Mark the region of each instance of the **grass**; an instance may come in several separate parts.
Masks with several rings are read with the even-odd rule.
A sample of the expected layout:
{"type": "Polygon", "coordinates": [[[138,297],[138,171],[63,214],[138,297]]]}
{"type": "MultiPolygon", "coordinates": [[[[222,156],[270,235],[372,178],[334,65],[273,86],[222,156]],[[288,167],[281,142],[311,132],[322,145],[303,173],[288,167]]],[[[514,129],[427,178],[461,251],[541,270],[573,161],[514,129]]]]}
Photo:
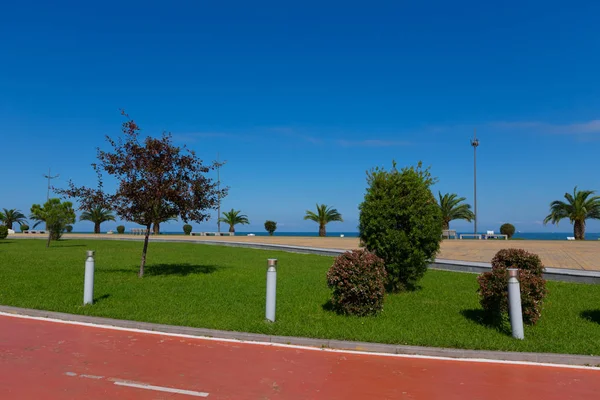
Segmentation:
{"type": "Polygon", "coordinates": [[[478,302],[476,275],[431,270],[426,274],[418,291],[386,296],[383,314],[364,318],[340,316],[328,310],[329,291],[325,282],[325,274],[332,262],[331,257],[184,243],[150,243],[146,277],[140,279],[136,277],[142,244],[138,242],[67,240],[56,242],[47,250],[43,240],[0,240],[0,304],[71,313],[168,324],[282,335],[457,348],[585,354],[600,355],[600,286],[552,282],[548,283],[550,293],[538,325],[526,328],[524,341],[513,340],[506,326],[499,328],[487,326],[482,322],[482,312],[478,302]],[[277,298],[277,323],[265,323],[264,318],[266,260],[272,257],[279,258],[277,298]],[[85,251],[89,249],[96,250],[95,305],[82,307],[85,251]]]}

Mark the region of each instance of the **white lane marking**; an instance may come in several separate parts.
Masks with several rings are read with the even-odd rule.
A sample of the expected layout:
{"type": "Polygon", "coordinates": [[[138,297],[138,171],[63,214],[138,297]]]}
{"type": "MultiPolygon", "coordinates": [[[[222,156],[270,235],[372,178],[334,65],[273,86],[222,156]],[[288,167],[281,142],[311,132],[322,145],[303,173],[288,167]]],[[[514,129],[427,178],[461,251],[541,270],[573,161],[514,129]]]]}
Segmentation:
{"type": "MultiPolygon", "coordinates": [[[[140,382],[125,381],[120,379],[114,378],[107,378],[107,380],[112,382],[116,385],[120,386],[124,386],[143,389],[150,390],[180,394],[198,397],[208,397],[209,393],[174,388],[158,386],[148,384],[140,382]]],[[[86,378],[99,380],[104,379],[104,376],[100,376],[84,374],[79,375],[73,372],[65,372],[65,375],[72,377],[86,378]]]]}
{"type": "Polygon", "coordinates": [[[86,378],[99,380],[104,378],[104,376],[89,375],[85,374],[82,374],[78,376],[81,378],[86,378]]]}
{"type": "Polygon", "coordinates": [[[312,351],[316,351],[374,356],[404,358],[424,359],[463,362],[484,363],[517,365],[540,366],[558,368],[577,369],[600,370],[600,367],[562,364],[540,363],[525,361],[493,360],[489,359],[467,358],[457,358],[438,356],[381,353],[351,350],[335,349],[295,345],[279,343],[247,341],[236,339],[228,339],[163,332],[113,326],[74,321],[69,321],[51,318],[29,316],[25,315],[2,312],[0,310],[0,316],[3,316],[26,319],[80,326],[84,326],[103,329],[172,337],[186,338],[190,339],[234,343],[242,343],[260,346],[267,346],[288,348],[312,351]]]}
{"type": "Polygon", "coordinates": [[[157,386],[141,383],[135,383],[124,381],[115,381],[114,384],[119,386],[123,386],[142,389],[164,392],[180,394],[198,397],[208,397],[209,393],[178,389],[166,387],[157,386]]]}

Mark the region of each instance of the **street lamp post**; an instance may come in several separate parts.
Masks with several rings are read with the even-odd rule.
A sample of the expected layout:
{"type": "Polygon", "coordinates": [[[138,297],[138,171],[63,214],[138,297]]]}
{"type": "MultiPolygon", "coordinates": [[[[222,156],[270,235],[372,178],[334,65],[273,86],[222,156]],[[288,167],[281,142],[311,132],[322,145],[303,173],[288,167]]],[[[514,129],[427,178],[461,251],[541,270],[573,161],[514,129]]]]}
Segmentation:
{"type": "Polygon", "coordinates": [[[477,167],[476,158],[476,152],[477,148],[479,145],[479,141],[476,137],[476,128],[474,131],[474,137],[471,141],[471,145],[473,146],[474,152],[474,216],[475,214],[474,223],[474,234],[477,234],[477,184],[476,165],[477,167]]]}
{"type": "Polygon", "coordinates": [[[218,233],[220,234],[221,230],[220,226],[221,210],[220,211],[221,204],[220,183],[220,172],[219,157],[219,153],[217,153],[217,176],[218,196],[218,220],[217,218],[218,233]]]}
{"type": "MultiPolygon", "coordinates": [[[[59,177],[59,175],[51,176],[51,170],[49,167],[49,170],[48,175],[44,175],[45,179],[46,177],[48,181],[47,188],[47,201],[49,200],[49,196],[51,185],[51,180],[59,177]]],[[[48,228],[47,223],[46,221],[45,226],[46,231],[48,231],[48,228]]]]}

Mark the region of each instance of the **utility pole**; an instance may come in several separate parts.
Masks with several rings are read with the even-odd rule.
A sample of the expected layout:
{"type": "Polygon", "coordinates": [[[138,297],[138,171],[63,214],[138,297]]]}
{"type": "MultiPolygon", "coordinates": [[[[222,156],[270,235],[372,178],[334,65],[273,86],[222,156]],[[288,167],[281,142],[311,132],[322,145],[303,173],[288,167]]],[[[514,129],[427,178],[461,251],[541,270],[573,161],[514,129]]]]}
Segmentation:
{"type": "Polygon", "coordinates": [[[476,165],[477,167],[476,158],[476,152],[477,148],[479,145],[479,141],[476,137],[476,128],[474,131],[474,137],[471,141],[471,145],[473,146],[474,152],[474,216],[475,214],[474,223],[474,234],[477,234],[477,184],[476,165]]]}
{"type": "Polygon", "coordinates": [[[219,153],[217,153],[217,176],[218,196],[218,218],[217,222],[218,228],[218,233],[222,232],[221,231],[220,225],[221,211],[220,209],[221,205],[220,182],[220,172],[219,157],[219,153]]]}
{"type": "Polygon", "coordinates": [[[48,179],[47,190],[47,201],[49,200],[49,196],[51,185],[51,180],[59,177],[59,175],[51,176],[51,170],[49,167],[49,170],[48,175],[44,175],[44,177],[48,179]]]}
{"type": "MultiPolygon", "coordinates": [[[[59,177],[59,174],[55,175],[56,176],[51,176],[51,170],[49,167],[49,170],[48,175],[44,175],[45,179],[46,177],[48,181],[47,188],[47,201],[49,200],[49,196],[51,185],[51,180],[59,177]]],[[[45,224],[45,230],[48,231],[47,221],[45,224]]]]}

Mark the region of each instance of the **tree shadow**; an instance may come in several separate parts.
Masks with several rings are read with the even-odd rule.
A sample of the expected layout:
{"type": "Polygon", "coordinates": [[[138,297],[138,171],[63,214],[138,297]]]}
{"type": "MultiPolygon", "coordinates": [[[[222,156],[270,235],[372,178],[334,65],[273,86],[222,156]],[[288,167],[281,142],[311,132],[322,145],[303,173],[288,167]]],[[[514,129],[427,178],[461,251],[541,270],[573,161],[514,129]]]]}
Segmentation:
{"type": "Polygon", "coordinates": [[[600,309],[597,309],[593,310],[586,310],[580,313],[580,315],[582,318],[595,323],[600,324],[600,309]]]}
{"type": "Polygon", "coordinates": [[[462,315],[467,319],[472,321],[480,325],[489,329],[493,329],[503,334],[511,336],[512,334],[510,327],[507,325],[505,320],[501,318],[494,318],[487,315],[483,309],[465,309],[460,311],[461,315],[462,315]]]}
{"type": "Polygon", "coordinates": [[[171,275],[186,276],[192,274],[210,274],[225,267],[213,265],[200,265],[184,263],[179,263],[175,264],[158,264],[146,265],[144,273],[147,276],[160,276],[171,275]]]}
{"type": "MultiPolygon", "coordinates": [[[[65,248],[70,247],[86,247],[89,245],[83,244],[64,244],[59,242],[55,247],[65,248]]],[[[51,246],[52,248],[52,243],[51,246]]]]}

